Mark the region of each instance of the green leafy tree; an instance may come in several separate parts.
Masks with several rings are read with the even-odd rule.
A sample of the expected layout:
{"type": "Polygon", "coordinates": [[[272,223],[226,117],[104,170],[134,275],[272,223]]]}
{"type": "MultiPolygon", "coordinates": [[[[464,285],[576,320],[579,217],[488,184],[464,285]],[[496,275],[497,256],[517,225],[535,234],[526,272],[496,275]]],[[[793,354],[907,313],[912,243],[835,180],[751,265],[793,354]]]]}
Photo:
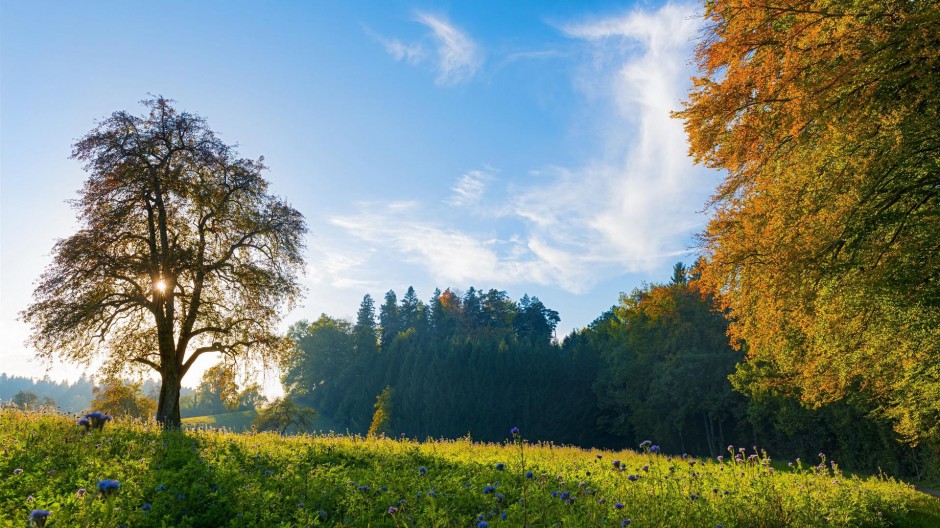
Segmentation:
{"type": "Polygon", "coordinates": [[[290,430],[298,433],[307,432],[313,424],[318,414],[314,409],[300,405],[288,396],[273,400],[269,406],[263,408],[255,420],[254,425],[258,431],[276,431],[283,436],[290,430]]]}
{"type": "Polygon", "coordinates": [[[22,390],[13,395],[10,401],[19,407],[26,410],[36,408],[39,399],[37,394],[31,391],[26,390],[22,390]]]}
{"type": "Polygon", "coordinates": [[[122,111],[114,113],[74,145],[72,157],[85,163],[89,176],[74,205],[78,212],[79,230],[54,245],[52,262],[34,291],[34,302],[21,315],[32,327],[31,341],[43,358],[58,356],[83,363],[103,358],[105,371],[112,375],[128,369],[154,369],[161,379],[157,416],[168,427],[180,426],[180,383],[198,357],[209,352],[265,360],[278,358],[290,344],[275,332],[282,308],[291,305],[301,291],[296,275],[302,267],[303,234],[307,231],[302,215],[268,190],[262,159],[254,161],[238,157],[235,148],[220,141],[201,117],[174,109],[166,98],[142,101],[150,113],[139,117],[122,111]]]}

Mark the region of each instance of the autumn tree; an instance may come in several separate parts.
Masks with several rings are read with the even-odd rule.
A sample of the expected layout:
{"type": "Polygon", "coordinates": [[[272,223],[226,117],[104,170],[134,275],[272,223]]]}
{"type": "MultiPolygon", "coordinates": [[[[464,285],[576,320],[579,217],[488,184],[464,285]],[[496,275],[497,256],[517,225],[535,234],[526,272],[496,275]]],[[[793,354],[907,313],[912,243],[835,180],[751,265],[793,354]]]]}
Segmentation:
{"type": "Polygon", "coordinates": [[[93,388],[94,399],[89,404],[91,409],[115,416],[120,416],[144,419],[153,419],[157,405],[154,401],[143,394],[140,383],[130,383],[119,380],[111,380],[93,388]]]}
{"type": "Polygon", "coordinates": [[[240,158],[235,148],[220,141],[200,116],[174,110],[170,101],[161,97],[141,102],[150,112],[143,116],[117,111],[75,143],[72,158],[82,161],[89,175],[74,204],[79,222],[78,232],[55,243],[51,265],[45,270],[34,293],[34,301],[21,315],[32,327],[31,343],[43,358],[59,357],[84,363],[102,359],[106,375],[134,369],[154,369],[161,379],[157,416],[167,427],[180,426],[180,383],[199,356],[212,352],[264,360],[278,358],[289,343],[275,332],[281,311],[293,303],[301,289],[296,276],[302,265],[303,236],[307,230],[302,215],[282,199],[272,195],[262,174],[264,162],[240,158]]]}
{"type": "Polygon", "coordinates": [[[695,160],[726,173],[711,202],[712,217],[702,240],[707,254],[702,280],[731,313],[731,335],[739,345],[745,341],[749,357],[735,383],[748,393],[771,392],[797,397],[811,407],[862,394],[874,409],[879,409],[912,444],[924,439],[940,440],[940,133],[940,4],[935,0],[857,0],[774,0],[758,3],[729,0],[705,2],[706,27],[696,55],[700,74],[679,117],[684,120],[695,160]]]}

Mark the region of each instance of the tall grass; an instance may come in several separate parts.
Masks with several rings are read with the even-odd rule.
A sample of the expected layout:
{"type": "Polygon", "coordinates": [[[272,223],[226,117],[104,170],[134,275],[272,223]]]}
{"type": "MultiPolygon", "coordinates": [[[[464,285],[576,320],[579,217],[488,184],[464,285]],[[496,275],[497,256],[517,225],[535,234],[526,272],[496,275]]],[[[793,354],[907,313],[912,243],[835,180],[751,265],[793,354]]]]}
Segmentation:
{"type": "Polygon", "coordinates": [[[720,461],[661,455],[647,450],[601,451],[523,442],[524,431],[501,444],[476,444],[469,439],[425,441],[328,435],[283,438],[272,434],[239,434],[211,431],[164,432],[152,424],[118,420],[100,431],[86,433],[67,416],[1,410],[0,417],[0,518],[4,526],[27,526],[31,510],[50,510],[47,526],[387,526],[392,527],[569,526],[781,527],[785,526],[940,526],[940,503],[890,479],[851,477],[823,457],[811,464],[775,465],[762,453],[732,448],[720,461]],[[121,488],[106,500],[96,489],[102,479],[119,480],[121,488]]]}

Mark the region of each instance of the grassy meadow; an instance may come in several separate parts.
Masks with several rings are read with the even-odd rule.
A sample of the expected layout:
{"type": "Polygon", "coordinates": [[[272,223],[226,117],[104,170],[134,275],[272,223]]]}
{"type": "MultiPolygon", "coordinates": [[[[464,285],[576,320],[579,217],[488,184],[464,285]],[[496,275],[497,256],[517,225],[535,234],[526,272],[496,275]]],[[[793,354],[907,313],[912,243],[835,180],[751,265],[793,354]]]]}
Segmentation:
{"type": "Polygon", "coordinates": [[[940,526],[940,502],[891,479],[850,477],[825,458],[793,464],[770,460],[752,448],[730,448],[721,459],[706,460],[658,454],[654,445],[614,452],[524,442],[524,430],[514,437],[508,425],[505,443],[477,444],[468,439],[418,442],[404,439],[367,438],[330,435],[283,437],[272,434],[243,434],[206,430],[164,432],[155,425],[120,420],[106,424],[103,430],[86,432],[68,416],[0,410],[0,526],[28,526],[32,510],[50,511],[46,526],[177,526],[344,526],[407,527],[594,526],[757,527],[802,526],[940,526]],[[120,489],[106,496],[98,491],[99,482],[107,479],[119,481],[120,489]]]}

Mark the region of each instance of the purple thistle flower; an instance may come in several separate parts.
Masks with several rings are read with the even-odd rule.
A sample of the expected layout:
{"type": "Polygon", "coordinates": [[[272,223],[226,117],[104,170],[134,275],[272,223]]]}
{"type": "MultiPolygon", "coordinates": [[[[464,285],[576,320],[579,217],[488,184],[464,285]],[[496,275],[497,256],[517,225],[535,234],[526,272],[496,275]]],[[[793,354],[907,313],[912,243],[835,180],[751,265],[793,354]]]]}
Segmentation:
{"type": "Polygon", "coordinates": [[[98,482],[98,489],[101,494],[105,497],[109,497],[115,493],[120,489],[120,484],[117,480],[109,479],[105,479],[98,482]]]}
{"type": "Polygon", "coordinates": [[[398,508],[394,506],[390,506],[388,509],[388,513],[389,515],[393,515],[397,513],[398,512],[398,508]]]}
{"type": "Polygon", "coordinates": [[[615,460],[612,463],[615,468],[620,468],[621,463],[619,459],[615,460]]]}
{"type": "Polygon", "coordinates": [[[40,528],[44,527],[47,520],[51,512],[47,510],[37,509],[31,512],[30,517],[30,522],[34,524],[40,528]]]}
{"type": "Polygon", "coordinates": [[[660,451],[660,446],[658,445],[654,445],[650,447],[650,452],[655,453],[661,452],[660,451]]]}

